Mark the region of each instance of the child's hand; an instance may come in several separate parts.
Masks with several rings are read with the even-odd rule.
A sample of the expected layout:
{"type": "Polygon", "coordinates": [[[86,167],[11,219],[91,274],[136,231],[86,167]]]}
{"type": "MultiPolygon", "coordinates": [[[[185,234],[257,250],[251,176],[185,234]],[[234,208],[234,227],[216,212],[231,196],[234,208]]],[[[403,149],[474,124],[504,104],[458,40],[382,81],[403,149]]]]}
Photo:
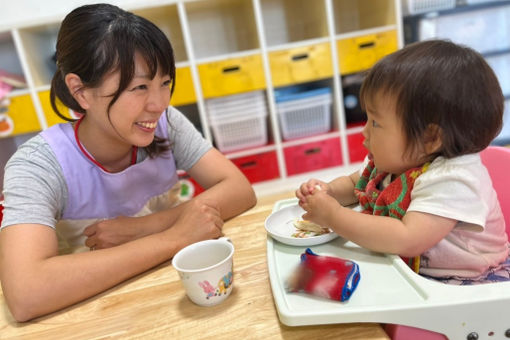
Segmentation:
{"type": "Polygon", "coordinates": [[[306,202],[306,196],[310,195],[317,191],[321,190],[322,191],[329,192],[329,187],[328,183],[315,179],[310,179],[305,183],[301,184],[300,188],[296,190],[296,196],[299,200],[299,204],[302,205],[302,203],[306,202]]]}
{"type": "Polygon", "coordinates": [[[336,199],[329,195],[327,193],[325,190],[315,190],[313,194],[307,196],[305,202],[299,204],[307,212],[302,216],[304,220],[305,219],[320,225],[324,227],[328,227],[331,223],[331,219],[333,216],[335,211],[341,208],[341,206],[336,199]]]}

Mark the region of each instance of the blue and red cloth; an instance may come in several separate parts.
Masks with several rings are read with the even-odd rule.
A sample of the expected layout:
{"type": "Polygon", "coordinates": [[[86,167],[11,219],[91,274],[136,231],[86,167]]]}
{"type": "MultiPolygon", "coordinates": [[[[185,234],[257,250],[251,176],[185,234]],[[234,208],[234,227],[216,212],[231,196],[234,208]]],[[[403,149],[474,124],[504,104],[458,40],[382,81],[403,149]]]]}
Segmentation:
{"type": "Polygon", "coordinates": [[[353,261],[331,256],[323,256],[316,254],[309,247],[301,256],[300,264],[289,282],[288,290],[292,292],[304,292],[313,295],[340,301],[348,301],[355,290],[360,280],[360,275],[359,266],[353,261]]]}

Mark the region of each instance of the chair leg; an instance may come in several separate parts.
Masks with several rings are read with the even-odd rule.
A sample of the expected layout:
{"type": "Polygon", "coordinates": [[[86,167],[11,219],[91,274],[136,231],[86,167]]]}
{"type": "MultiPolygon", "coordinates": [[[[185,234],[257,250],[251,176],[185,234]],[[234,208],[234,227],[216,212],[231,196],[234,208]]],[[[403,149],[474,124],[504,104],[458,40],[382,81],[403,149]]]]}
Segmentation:
{"type": "Polygon", "coordinates": [[[400,325],[390,324],[385,324],[384,328],[389,337],[393,340],[448,340],[448,338],[444,335],[439,333],[418,328],[400,325]]]}

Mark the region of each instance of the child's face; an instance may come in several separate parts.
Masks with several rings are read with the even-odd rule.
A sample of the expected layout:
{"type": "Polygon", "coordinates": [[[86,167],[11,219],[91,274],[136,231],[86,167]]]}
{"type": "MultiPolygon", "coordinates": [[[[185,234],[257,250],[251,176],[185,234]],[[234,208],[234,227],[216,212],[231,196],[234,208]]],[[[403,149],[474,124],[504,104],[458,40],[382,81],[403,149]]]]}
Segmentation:
{"type": "Polygon", "coordinates": [[[363,130],[363,136],[365,137],[364,146],[369,150],[369,157],[373,159],[378,170],[398,175],[411,168],[416,167],[421,165],[423,155],[413,154],[409,155],[406,151],[408,144],[406,136],[404,132],[401,120],[396,113],[396,104],[394,98],[390,95],[385,95],[378,93],[366,104],[367,118],[367,122],[363,130]]]}
{"type": "Polygon", "coordinates": [[[111,124],[108,120],[107,110],[113,94],[118,89],[120,78],[120,72],[116,72],[106,76],[101,86],[91,90],[91,106],[87,111],[87,115],[92,117],[104,127],[102,133],[108,134],[114,140],[120,143],[142,147],[149,145],[154,138],[154,134],[158,119],[168,106],[170,99],[170,86],[171,81],[169,75],[156,74],[155,78],[150,80],[148,67],[141,55],[135,54],[135,76],[110,109],[110,116],[111,124]]]}

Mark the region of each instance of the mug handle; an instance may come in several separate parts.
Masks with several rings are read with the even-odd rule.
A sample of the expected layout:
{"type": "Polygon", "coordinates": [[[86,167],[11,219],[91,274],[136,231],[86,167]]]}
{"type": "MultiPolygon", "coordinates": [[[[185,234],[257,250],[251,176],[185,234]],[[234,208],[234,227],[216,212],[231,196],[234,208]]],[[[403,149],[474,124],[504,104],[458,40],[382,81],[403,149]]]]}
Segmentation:
{"type": "Polygon", "coordinates": [[[229,237],[223,236],[217,239],[217,240],[225,242],[233,243],[231,239],[229,237]]]}

